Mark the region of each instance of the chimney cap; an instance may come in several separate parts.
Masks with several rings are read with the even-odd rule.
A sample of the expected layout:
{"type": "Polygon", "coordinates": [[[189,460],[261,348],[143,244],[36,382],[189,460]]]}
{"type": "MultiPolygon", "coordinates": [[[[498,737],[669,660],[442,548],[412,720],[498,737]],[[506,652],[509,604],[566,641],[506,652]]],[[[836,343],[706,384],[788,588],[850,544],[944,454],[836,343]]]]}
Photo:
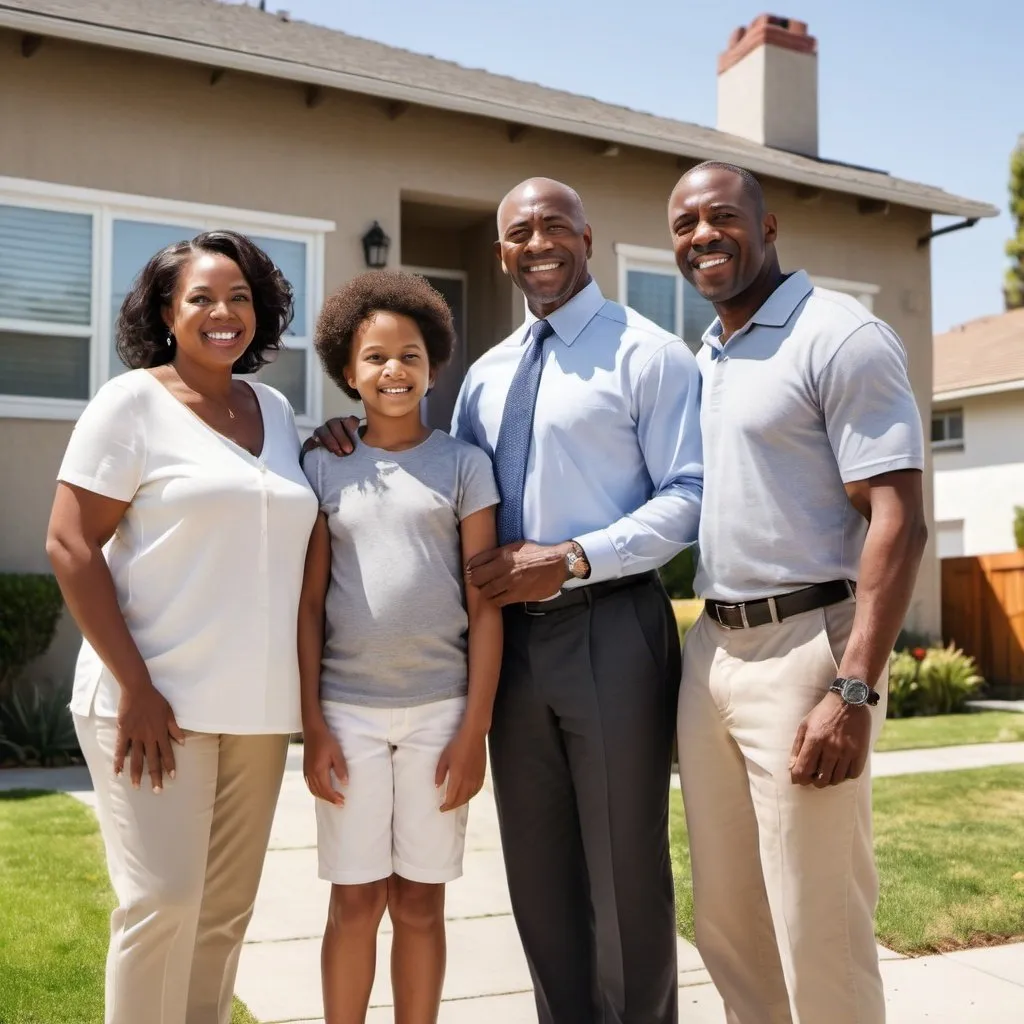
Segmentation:
{"type": "Polygon", "coordinates": [[[817,40],[809,34],[807,23],[778,15],[760,14],[747,26],[740,26],[731,33],[727,48],[718,58],[718,75],[722,74],[760,46],[771,45],[801,53],[817,55],[817,40]]]}

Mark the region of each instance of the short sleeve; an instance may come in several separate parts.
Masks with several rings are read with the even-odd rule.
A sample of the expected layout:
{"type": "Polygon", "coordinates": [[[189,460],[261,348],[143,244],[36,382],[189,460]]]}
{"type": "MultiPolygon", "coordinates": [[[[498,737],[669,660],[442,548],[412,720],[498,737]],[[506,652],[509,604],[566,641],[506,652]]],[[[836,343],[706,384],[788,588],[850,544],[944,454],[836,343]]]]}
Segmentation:
{"type": "Polygon", "coordinates": [[[113,380],[103,386],[85,409],[74,427],[58,475],[58,480],[119,501],[130,502],[141,485],[145,461],[145,440],[143,423],[138,411],[136,395],[119,381],[113,380]]]}
{"type": "Polygon", "coordinates": [[[497,505],[500,499],[490,459],[485,452],[468,444],[461,446],[459,465],[459,481],[458,516],[460,521],[483,509],[497,505]]]}
{"type": "Polygon", "coordinates": [[[844,484],[865,479],[884,473],[907,469],[922,470],[924,465],[923,432],[920,415],[908,377],[906,353],[898,337],[885,323],[873,321],[858,327],[839,347],[821,373],[818,384],[820,404],[828,437],[844,484]]]}
{"type": "Polygon", "coordinates": [[[324,453],[322,449],[316,448],[307,453],[302,462],[302,469],[323,511],[322,468],[324,453]]]}

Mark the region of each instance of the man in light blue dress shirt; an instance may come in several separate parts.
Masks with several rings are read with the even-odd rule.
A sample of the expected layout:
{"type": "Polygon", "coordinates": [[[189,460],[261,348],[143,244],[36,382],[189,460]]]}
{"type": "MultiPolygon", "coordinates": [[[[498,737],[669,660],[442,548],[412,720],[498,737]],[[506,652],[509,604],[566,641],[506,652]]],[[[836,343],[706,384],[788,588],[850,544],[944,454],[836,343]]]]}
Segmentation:
{"type": "Polygon", "coordinates": [[[534,981],[539,1021],[543,1024],[676,1024],[677,1008],[674,901],[668,839],[668,800],[674,715],[680,675],[679,643],[672,609],[655,571],[696,539],[703,477],[699,406],[700,381],[695,359],[681,340],[603,294],[587,269],[592,240],[581,201],[568,185],[534,178],[511,191],[499,207],[497,253],[504,271],[526,295],[528,322],[472,365],[462,387],[453,417],[453,433],[492,454],[503,503],[501,547],[470,563],[468,581],[505,608],[505,656],[490,736],[492,769],[513,908],[534,981]]]}

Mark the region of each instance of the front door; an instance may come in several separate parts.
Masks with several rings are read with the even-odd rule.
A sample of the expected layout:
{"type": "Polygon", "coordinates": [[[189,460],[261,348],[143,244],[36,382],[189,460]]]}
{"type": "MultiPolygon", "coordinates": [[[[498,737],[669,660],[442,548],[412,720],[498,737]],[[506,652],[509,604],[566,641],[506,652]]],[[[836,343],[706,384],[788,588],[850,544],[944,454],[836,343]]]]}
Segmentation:
{"type": "Polygon", "coordinates": [[[465,329],[466,311],[466,275],[460,271],[439,270],[423,268],[407,268],[412,272],[423,276],[445,299],[452,313],[456,339],[451,361],[441,370],[434,388],[425,400],[423,413],[424,421],[430,426],[447,432],[450,428],[454,407],[467,367],[467,345],[465,329]]]}

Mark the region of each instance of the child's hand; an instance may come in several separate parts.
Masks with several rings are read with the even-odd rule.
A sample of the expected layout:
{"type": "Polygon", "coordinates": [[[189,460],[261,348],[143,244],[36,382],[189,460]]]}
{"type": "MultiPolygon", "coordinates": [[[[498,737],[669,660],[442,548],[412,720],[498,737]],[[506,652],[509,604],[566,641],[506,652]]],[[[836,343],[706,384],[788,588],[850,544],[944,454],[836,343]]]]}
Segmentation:
{"type": "Polygon", "coordinates": [[[345,801],[344,796],[332,785],[331,774],[332,769],[340,784],[347,785],[348,781],[347,765],[340,745],[325,725],[322,727],[304,731],[304,745],[303,770],[306,783],[313,796],[339,806],[343,806],[345,801]]]}
{"type": "Polygon", "coordinates": [[[448,781],[445,801],[439,809],[443,812],[453,810],[465,804],[480,791],[483,785],[486,765],[485,734],[460,729],[443,751],[438,763],[434,783],[439,788],[443,785],[446,777],[448,781]]]}

